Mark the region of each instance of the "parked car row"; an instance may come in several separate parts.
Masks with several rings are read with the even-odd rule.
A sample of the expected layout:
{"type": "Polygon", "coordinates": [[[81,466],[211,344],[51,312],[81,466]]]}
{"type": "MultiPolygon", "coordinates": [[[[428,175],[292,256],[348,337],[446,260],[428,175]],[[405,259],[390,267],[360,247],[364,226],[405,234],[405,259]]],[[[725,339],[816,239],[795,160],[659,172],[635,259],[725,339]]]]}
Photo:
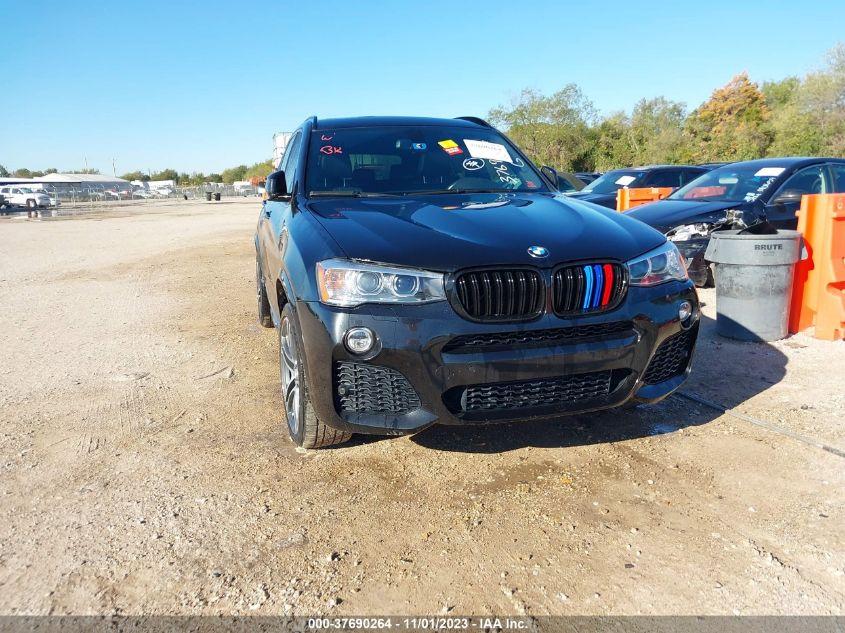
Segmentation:
{"type": "Polygon", "coordinates": [[[59,205],[58,199],[49,195],[45,191],[19,186],[5,186],[0,188],[0,207],[4,208],[11,208],[18,207],[33,210],[40,208],[46,208],[59,205]]]}
{"type": "Polygon", "coordinates": [[[695,165],[662,165],[617,169],[602,174],[581,189],[575,188],[559,177],[559,190],[573,198],[614,209],[619,188],[670,187],[676,190],[665,199],[628,210],[627,214],[659,230],[677,245],[686,260],[690,276],[699,287],[713,285],[712,268],[703,257],[713,231],[736,229],[760,232],[797,228],[796,213],[804,194],[845,192],[845,159],[789,157],[756,160],[735,163],[717,162],[695,165]]]}
{"type": "Polygon", "coordinates": [[[825,158],[793,158],[764,159],[727,164],[715,168],[682,187],[663,200],[631,209],[626,214],[656,228],[677,246],[686,259],[690,276],[700,287],[713,283],[712,271],[704,256],[711,234],[716,230],[745,229],[751,232],[771,232],[778,229],[795,229],[797,225],[796,212],[800,206],[802,196],[809,194],[845,193],[845,159],[825,158]]]}

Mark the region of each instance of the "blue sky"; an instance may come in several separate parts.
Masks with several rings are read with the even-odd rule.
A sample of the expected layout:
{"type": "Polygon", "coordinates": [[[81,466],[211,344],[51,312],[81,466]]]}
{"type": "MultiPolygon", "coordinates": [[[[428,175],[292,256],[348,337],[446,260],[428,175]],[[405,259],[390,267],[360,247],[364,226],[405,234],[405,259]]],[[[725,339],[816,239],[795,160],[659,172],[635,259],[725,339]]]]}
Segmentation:
{"type": "Polygon", "coordinates": [[[273,132],[292,129],[312,113],[320,117],[372,114],[408,114],[438,116],[485,115],[491,107],[506,102],[525,86],[551,93],[571,81],[578,84],[601,112],[630,108],[639,98],[661,95],[694,106],[743,69],[756,81],[777,79],[821,66],[825,51],[844,38],[845,1],[821,0],[810,4],[779,0],[620,1],[578,2],[527,0],[461,2],[457,0],[260,2],[112,2],[0,0],[3,29],[0,64],[4,97],[0,101],[0,164],[9,167],[74,169],[88,164],[110,174],[113,157],[118,172],[172,167],[182,171],[210,171],[270,157],[273,132]]]}

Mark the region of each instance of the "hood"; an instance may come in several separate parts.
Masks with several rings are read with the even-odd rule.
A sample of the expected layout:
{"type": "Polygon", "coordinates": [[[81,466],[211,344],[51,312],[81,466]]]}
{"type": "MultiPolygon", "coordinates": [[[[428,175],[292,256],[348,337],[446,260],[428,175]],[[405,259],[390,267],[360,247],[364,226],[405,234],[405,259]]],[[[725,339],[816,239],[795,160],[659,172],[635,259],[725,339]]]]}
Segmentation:
{"type": "Polygon", "coordinates": [[[582,191],[567,193],[568,197],[587,201],[614,209],[616,208],[616,201],[617,195],[615,192],[610,194],[604,193],[593,193],[582,191]]]}
{"type": "Polygon", "coordinates": [[[639,206],[625,213],[626,216],[642,221],[664,233],[678,226],[698,222],[709,222],[723,218],[725,209],[747,209],[748,205],[741,202],[678,200],[667,199],[639,206]]]}
{"type": "Polygon", "coordinates": [[[309,202],[308,207],[348,257],[352,258],[440,271],[449,271],[474,266],[519,264],[550,267],[562,262],[592,259],[627,260],[657,247],[666,240],[662,235],[643,224],[603,208],[548,194],[465,194],[406,197],[400,199],[382,198],[360,199],[339,198],[309,202]],[[549,250],[548,258],[536,259],[527,254],[530,246],[542,246],[549,250]]]}

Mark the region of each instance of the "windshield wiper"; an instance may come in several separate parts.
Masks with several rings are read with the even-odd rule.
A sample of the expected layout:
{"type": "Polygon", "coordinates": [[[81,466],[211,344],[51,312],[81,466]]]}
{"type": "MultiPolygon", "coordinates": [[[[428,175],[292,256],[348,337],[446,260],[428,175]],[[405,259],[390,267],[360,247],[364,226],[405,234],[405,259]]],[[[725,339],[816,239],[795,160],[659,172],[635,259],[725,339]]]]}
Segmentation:
{"type": "Polygon", "coordinates": [[[398,194],[373,192],[354,191],[342,190],[335,191],[313,191],[309,192],[309,197],[352,197],[359,198],[382,197],[398,197],[398,194]]]}

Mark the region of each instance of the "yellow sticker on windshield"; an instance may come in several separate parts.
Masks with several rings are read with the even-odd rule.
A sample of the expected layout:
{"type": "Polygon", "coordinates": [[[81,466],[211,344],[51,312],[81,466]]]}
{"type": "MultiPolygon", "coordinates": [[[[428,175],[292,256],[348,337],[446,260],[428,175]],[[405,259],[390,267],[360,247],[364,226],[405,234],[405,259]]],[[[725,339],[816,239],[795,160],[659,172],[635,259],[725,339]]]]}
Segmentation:
{"type": "Polygon", "coordinates": [[[450,139],[449,139],[438,142],[438,144],[445,152],[451,156],[454,155],[458,155],[464,153],[455,141],[450,139]]]}

